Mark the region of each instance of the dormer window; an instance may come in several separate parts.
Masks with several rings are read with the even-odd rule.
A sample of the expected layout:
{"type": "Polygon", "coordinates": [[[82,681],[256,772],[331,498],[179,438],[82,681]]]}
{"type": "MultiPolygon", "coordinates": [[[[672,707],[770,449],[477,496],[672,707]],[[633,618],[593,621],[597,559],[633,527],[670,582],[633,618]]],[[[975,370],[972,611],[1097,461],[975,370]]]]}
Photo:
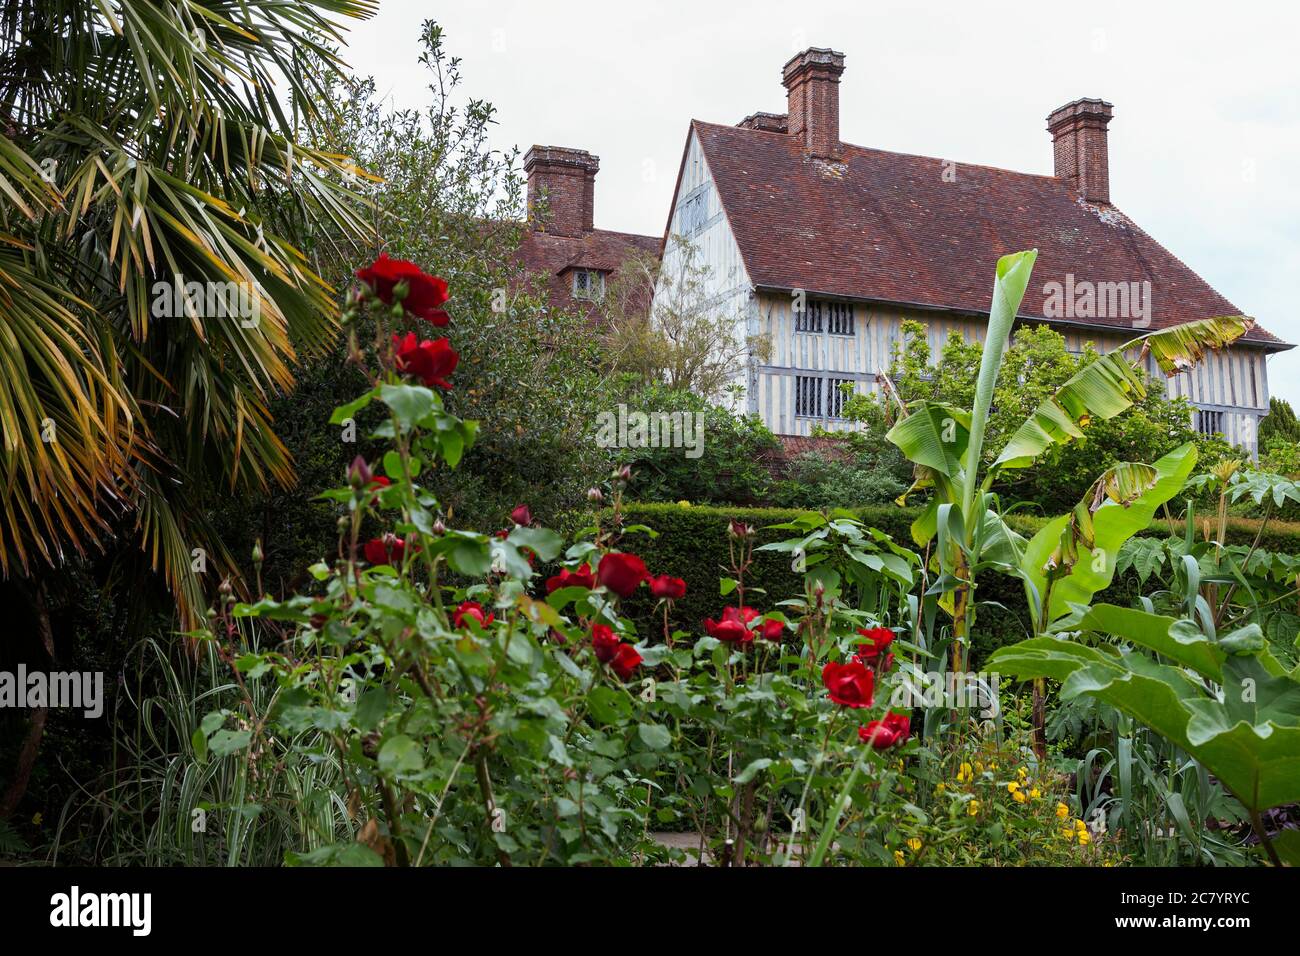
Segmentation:
{"type": "Polygon", "coordinates": [[[573,272],[573,298],[578,299],[597,301],[603,298],[605,289],[604,273],[598,270],[578,269],[573,272]]]}

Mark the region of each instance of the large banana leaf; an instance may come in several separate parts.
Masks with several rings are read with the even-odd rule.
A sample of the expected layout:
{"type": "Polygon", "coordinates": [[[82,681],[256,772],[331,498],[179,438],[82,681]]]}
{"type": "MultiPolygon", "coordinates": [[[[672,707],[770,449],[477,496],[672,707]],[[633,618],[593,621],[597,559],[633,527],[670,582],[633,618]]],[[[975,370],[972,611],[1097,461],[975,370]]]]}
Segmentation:
{"type": "MultiPolygon", "coordinates": [[[[1286,675],[1274,675],[1250,655],[1223,657],[1222,701],[1199,680],[1191,680],[1183,669],[1155,661],[1140,650],[1093,647],[1061,637],[1038,637],[997,651],[989,660],[990,668],[1019,679],[1054,678],[1062,683],[1061,696],[1064,701],[1080,695],[1094,696],[1123,711],[1185,750],[1209,771],[1248,808],[1255,811],[1300,801],[1300,684],[1286,675]]],[[[1193,660],[1210,670],[1222,651],[1193,640],[1185,623],[1134,611],[1120,616],[1114,608],[1088,620],[1088,626],[1122,629],[1118,636],[1157,650],[1173,659],[1193,660]]]]}
{"type": "Polygon", "coordinates": [[[963,515],[972,516],[985,429],[1004,352],[1036,260],[1037,250],[1033,249],[1003,256],[998,260],[988,327],[984,343],[971,418],[970,438],[965,457],[961,504],[963,515]]]}
{"type": "Polygon", "coordinates": [[[1025,579],[1032,584],[1039,599],[1050,591],[1047,614],[1036,616],[1046,624],[1070,612],[1072,605],[1087,604],[1095,594],[1111,585],[1121,545],[1149,525],[1158,508],[1181,491],[1196,463],[1196,446],[1186,443],[1151,465],[1118,464],[1102,476],[1082,503],[1069,513],[1049,521],[1026,545],[1019,565],[1025,579]]]}
{"type": "Polygon", "coordinates": [[[1187,323],[1138,337],[1091,362],[1073,376],[1037,408],[1012,436],[990,469],[988,481],[1001,469],[1026,467],[1053,444],[1065,443],[1083,436],[1087,424],[1094,419],[1105,420],[1117,415],[1145,396],[1146,390],[1142,362],[1148,352],[1167,376],[1193,367],[1208,351],[1228,345],[1254,326],[1254,320],[1243,316],[1213,318],[1187,323]],[[1139,353],[1133,358],[1128,357],[1135,349],[1139,353]]]}

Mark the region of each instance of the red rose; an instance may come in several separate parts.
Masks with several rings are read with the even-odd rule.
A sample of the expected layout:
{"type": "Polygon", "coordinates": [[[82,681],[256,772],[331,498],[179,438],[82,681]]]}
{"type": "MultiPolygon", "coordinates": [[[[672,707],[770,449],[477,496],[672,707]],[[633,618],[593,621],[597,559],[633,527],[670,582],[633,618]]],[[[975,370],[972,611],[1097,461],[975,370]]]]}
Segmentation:
{"type": "Polygon", "coordinates": [[[642,559],[632,554],[620,553],[608,553],[601,558],[597,573],[598,583],[622,597],[629,597],[641,583],[649,577],[648,571],[642,559]]]}
{"type": "Polygon", "coordinates": [[[771,619],[767,619],[762,622],[760,630],[760,636],[767,640],[780,643],[784,635],[785,627],[784,623],[779,620],[771,619]]]}
{"type": "Polygon", "coordinates": [[[481,628],[486,628],[494,621],[494,614],[485,611],[479,603],[474,601],[465,601],[454,611],[452,622],[455,628],[461,628],[467,619],[475,620],[481,628]]]}
{"type": "Polygon", "coordinates": [[[732,621],[740,623],[748,627],[759,616],[759,612],[753,607],[728,607],[723,610],[722,621],[732,621]]]}
{"type": "Polygon", "coordinates": [[[633,646],[626,644],[620,644],[610,665],[621,680],[628,680],[633,674],[635,668],[641,664],[643,659],[633,646]]]}
{"type": "Polygon", "coordinates": [[[864,664],[855,661],[841,664],[828,661],[823,669],[823,682],[833,702],[839,705],[852,708],[870,707],[873,703],[874,675],[864,664]]]}
{"type": "Polygon", "coordinates": [[[448,389],[453,386],[446,380],[456,367],[459,357],[446,338],[435,340],[417,340],[415,333],[408,333],[403,339],[395,335],[393,339],[396,350],[396,366],[398,371],[421,379],[426,386],[448,389]]]}
{"type": "Polygon", "coordinates": [[[648,587],[655,598],[678,599],[684,597],[686,590],[686,582],[680,578],[675,578],[665,574],[648,578],[648,587]]]}
{"type": "Polygon", "coordinates": [[[533,521],[529,507],[525,504],[521,504],[511,511],[511,519],[516,525],[527,526],[531,525],[533,521]]]}
{"type": "Polygon", "coordinates": [[[886,750],[892,747],[906,742],[910,734],[910,716],[903,714],[887,713],[883,719],[872,721],[858,729],[860,739],[865,743],[870,743],[876,750],[886,750]]]}
{"type": "Polygon", "coordinates": [[[404,556],[406,545],[402,539],[388,532],[381,537],[372,539],[365,544],[363,553],[366,561],[375,565],[382,565],[386,564],[395,566],[401,562],[404,556]]]}
{"type": "Polygon", "coordinates": [[[595,577],[588,564],[584,564],[574,571],[564,568],[556,575],[549,578],[546,583],[546,589],[548,594],[565,587],[580,587],[591,589],[595,587],[595,577]]]}
{"type": "Polygon", "coordinates": [[[386,253],[381,253],[378,259],[369,266],[356,271],[357,278],[368,286],[379,299],[389,306],[393,304],[395,286],[402,281],[406,283],[407,291],[401,305],[405,311],[440,327],[448,325],[449,317],[440,307],[448,300],[448,286],[443,279],[426,274],[415,264],[405,260],[390,259],[386,253]]]}
{"type": "Polygon", "coordinates": [[[608,625],[596,624],[592,628],[592,638],[595,655],[600,663],[610,663],[617,655],[623,643],[608,625]]]}
{"type": "Polygon", "coordinates": [[[737,614],[730,617],[724,612],[722,621],[707,619],[703,622],[704,629],[708,635],[726,643],[735,643],[746,644],[753,640],[753,634],[737,614]]]}
{"type": "Polygon", "coordinates": [[[895,640],[896,634],[891,630],[882,626],[870,629],[858,629],[858,634],[868,639],[869,643],[858,644],[858,652],[853,659],[887,672],[892,666],[894,655],[887,652],[887,648],[895,640]]]}

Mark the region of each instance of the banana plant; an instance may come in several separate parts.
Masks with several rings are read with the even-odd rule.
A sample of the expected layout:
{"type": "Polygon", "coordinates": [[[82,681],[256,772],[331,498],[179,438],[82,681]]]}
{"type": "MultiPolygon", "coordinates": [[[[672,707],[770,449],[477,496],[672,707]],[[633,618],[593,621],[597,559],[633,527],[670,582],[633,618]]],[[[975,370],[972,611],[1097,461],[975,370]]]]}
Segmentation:
{"type": "MultiPolygon", "coordinates": [[[[989,565],[1018,575],[1025,542],[990,508],[992,483],[1005,470],[1029,467],[1047,448],[1083,437],[1089,421],[1113,418],[1146,395],[1144,364],[1149,355],[1167,376],[1192,368],[1208,351],[1229,345],[1253,326],[1253,320],[1244,316],[1210,318],[1139,336],[1085,366],[1040,405],[1014,433],[997,457],[982,469],[984,438],[996,381],[1011,330],[1032,273],[1037,251],[1030,250],[1002,256],[997,265],[988,328],[984,343],[973,408],[969,412],[941,402],[912,402],[886,436],[915,465],[915,481],[899,502],[915,491],[929,489],[932,493],[925,509],[912,525],[912,538],[920,548],[935,543],[933,560],[940,573],[931,590],[953,618],[952,669],[963,670],[974,613],[973,592],[976,572],[989,565]]],[[[1134,478],[1138,466],[1131,466],[1126,475],[1112,475],[1111,482],[1134,478]]]]}
{"type": "MultiPolygon", "coordinates": [[[[1184,444],[1152,465],[1123,462],[1106,469],[1072,511],[1048,522],[1022,549],[1014,573],[1023,580],[1034,636],[1046,633],[1054,622],[1070,614],[1073,608],[1086,605],[1112,582],[1124,543],[1149,526],[1158,509],[1183,489],[1197,461],[1196,446],[1184,444]]],[[[1038,677],[1033,686],[1033,745],[1041,760],[1046,755],[1045,726],[1045,683],[1038,677]]]]}
{"type": "Polygon", "coordinates": [[[964,652],[973,618],[972,597],[976,543],[986,529],[1003,540],[1014,534],[995,517],[986,521],[988,509],[977,483],[982,447],[998,371],[1013,324],[1031,276],[1037,249],[1005,255],[997,263],[988,330],[985,339],[973,410],[966,411],[944,403],[920,401],[909,406],[886,436],[916,466],[913,486],[898,500],[901,505],[914,490],[933,489],[930,502],[912,527],[913,540],[922,548],[939,535],[937,554],[940,576],[935,585],[942,595],[939,602],[953,615],[953,671],[964,670],[964,652]]]}
{"type": "Polygon", "coordinates": [[[1062,700],[1089,694],[1127,713],[1193,757],[1242,803],[1271,862],[1280,866],[1279,852],[1263,826],[1261,812],[1272,807],[1300,801],[1300,668],[1289,671],[1270,654],[1259,626],[1253,623],[1222,636],[1208,637],[1195,621],[1105,604],[1088,607],[1076,603],[1070,613],[1053,624],[1049,633],[1001,649],[992,656],[989,666],[1020,679],[1060,680],[1062,700]]]}

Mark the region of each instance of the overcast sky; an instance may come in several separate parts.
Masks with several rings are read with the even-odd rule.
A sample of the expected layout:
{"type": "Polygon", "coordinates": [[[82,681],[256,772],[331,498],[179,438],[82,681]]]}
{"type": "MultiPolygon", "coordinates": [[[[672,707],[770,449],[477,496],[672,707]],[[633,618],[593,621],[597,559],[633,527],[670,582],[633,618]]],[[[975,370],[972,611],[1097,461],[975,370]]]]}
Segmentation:
{"type": "MultiPolygon", "coordinates": [[[[791,54],[809,46],[831,47],[847,55],[841,93],[841,139],[867,146],[1050,175],[1053,161],[1044,119],[1053,108],[1081,96],[1102,97],[1115,105],[1109,136],[1111,201],[1245,312],[1286,341],[1300,342],[1300,310],[1294,286],[1300,274],[1300,4],[1259,0],[1232,3],[1170,2],[817,2],[531,2],[382,0],[379,17],[354,27],[345,57],[357,71],[375,76],[380,92],[402,107],[428,103],[427,80],[417,61],[420,21],[432,17],[444,26],[448,51],[461,58],[466,91],[497,106],[499,146],[561,145],[588,149],[600,157],[595,210],[596,227],[662,235],[690,118],[733,124],[754,110],[785,112],[779,69],[791,54]]],[[[1270,358],[1270,389],[1300,407],[1300,349],[1270,358]]]]}

